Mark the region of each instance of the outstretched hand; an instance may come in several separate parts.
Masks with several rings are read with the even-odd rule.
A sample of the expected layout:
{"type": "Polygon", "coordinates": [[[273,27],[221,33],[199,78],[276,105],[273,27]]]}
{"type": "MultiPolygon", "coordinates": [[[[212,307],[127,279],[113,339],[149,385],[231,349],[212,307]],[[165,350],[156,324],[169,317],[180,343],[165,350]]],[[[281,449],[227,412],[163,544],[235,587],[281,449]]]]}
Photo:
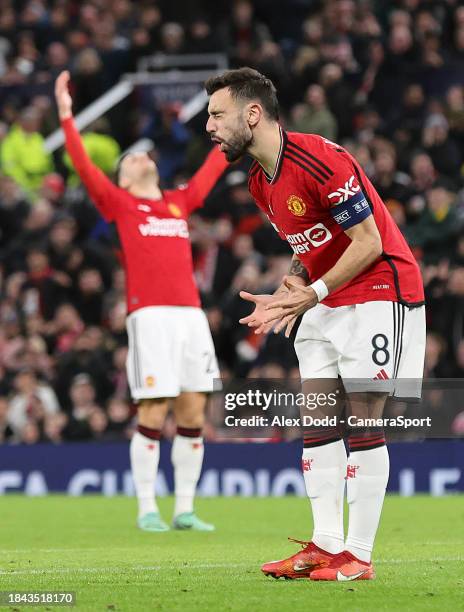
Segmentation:
{"type": "Polygon", "coordinates": [[[265,305],[264,308],[267,314],[263,316],[265,323],[278,322],[274,330],[276,334],[286,326],[285,334],[288,338],[298,317],[318,303],[318,298],[315,292],[310,286],[304,287],[286,277],[283,284],[290,290],[286,295],[277,296],[281,298],[265,305]]]}
{"type": "Polygon", "coordinates": [[[300,314],[313,306],[317,303],[317,297],[314,291],[310,288],[305,286],[302,280],[298,277],[293,277],[286,276],[284,279],[284,285],[287,291],[281,291],[277,294],[271,295],[256,295],[243,291],[240,292],[240,297],[255,304],[255,309],[250,315],[239,320],[240,323],[255,328],[255,334],[268,333],[272,328],[276,334],[285,329],[285,336],[288,338],[300,314]],[[304,308],[295,310],[292,306],[295,304],[302,304],[304,302],[304,308]]]}
{"type": "Polygon", "coordinates": [[[55,95],[59,116],[61,120],[65,119],[72,116],[72,99],[68,89],[69,79],[70,81],[70,75],[69,71],[65,70],[58,76],[55,82],[55,95]]]}
{"type": "Polygon", "coordinates": [[[266,295],[268,294],[255,295],[245,291],[240,291],[239,296],[245,300],[255,304],[255,310],[249,315],[239,320],[241,324],[256,328],[255,330],[255,334],[268,333],[272,328],[275,323],[267,324],[266,321],[268,314],[265,309],[267,305],[280,298],[280,295],[266,295]]]}

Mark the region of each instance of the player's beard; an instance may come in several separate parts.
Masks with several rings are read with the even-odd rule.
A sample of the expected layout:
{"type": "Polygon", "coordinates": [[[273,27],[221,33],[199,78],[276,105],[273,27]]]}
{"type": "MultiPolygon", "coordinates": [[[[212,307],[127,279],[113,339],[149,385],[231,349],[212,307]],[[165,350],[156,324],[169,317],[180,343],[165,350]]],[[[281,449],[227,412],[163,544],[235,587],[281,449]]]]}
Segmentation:
{"type": "Polygon", "coordinates": [[[245,155],[253,140],[253,134],[248,124],[244,122],[227,142],[224,142],[227,148],[223,151],[228,162],[234,162],[241,158],[244,154],[245,155]]]}

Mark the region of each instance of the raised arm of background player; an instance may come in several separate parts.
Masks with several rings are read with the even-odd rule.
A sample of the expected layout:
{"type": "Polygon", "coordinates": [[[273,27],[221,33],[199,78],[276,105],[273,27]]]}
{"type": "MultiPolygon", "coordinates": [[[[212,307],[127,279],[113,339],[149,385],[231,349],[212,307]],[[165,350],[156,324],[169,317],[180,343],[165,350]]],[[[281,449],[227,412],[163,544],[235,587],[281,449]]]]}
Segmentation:
{"type": "Polygon", "coordinates": [[[79,133],[74,124],[72,109],[72,99],[68,87],[70,76],[67,70],[60,74],[55,83],[55,95],[59,117],[65,136],[65,145],[75,169],[93,201],[103,216],[108,221],[113,221],[120,205],[121,191],[91,160],[85,150],[79,133]]]}
{"type": "MultiPolygon", "coordinates": [[[[93,201],[103,216],[108,221],[114,221],[120,208],[124,204],[127,192],[114,184],[91,160],[84,149],[80,135],[75,126],[72,113],[72,99],[68,89],[70,76],[68,71],[63,71],[57,79],[55,86],[55,94],[59,116],[65,136],[65,145],[75,168],[93,201]]],[[[197,208],[201,206],[220,176],[228,166],[224,154],[219,151],[218,147],[214,147],[201,167],[189,181],[185,187],[175,190],[182,192],[184,205],[187,215],[197,208]]]]}

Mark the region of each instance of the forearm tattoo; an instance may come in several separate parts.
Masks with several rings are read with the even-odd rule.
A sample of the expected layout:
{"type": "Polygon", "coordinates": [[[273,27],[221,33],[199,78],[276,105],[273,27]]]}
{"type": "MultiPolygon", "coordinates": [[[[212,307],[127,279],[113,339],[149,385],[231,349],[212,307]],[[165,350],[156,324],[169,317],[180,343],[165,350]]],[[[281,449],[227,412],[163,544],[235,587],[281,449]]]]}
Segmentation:
{"type": "Polygon", "coordinates": [[[309,282],[309,275],[306,269],[302,263],[298,258],[294,257],[292,260],[289,272],[289,276],[290,275],[298,276],[303,279],[306,283],[309,282]]]}

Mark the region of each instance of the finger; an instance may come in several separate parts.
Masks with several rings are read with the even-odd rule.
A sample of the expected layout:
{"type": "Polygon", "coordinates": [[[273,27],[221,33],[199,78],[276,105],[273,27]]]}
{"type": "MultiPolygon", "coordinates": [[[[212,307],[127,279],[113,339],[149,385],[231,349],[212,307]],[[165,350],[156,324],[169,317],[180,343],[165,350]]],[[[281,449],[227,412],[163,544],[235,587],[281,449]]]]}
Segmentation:
{"type": "Polygon", "coordinates": [[[286,309],[282,311],[281,310],[279,314],[273,315],[271,312],[272,319],[268,317],[265,320],[265,322],[269,322],[269,321],[278,319],[291,318],[297,316],[298,316],[298,307],[294,307],[290,309],[286,309]]]}
{"type": "Polygon", "coordinates": [[[239,294],[242,299],[253,302],[253,303],[257,303],[257,296],[245,291],[240,291],[239,294]]]}
{"type": "Polygon", "coordinates": [[[285,337],[289,338],[291,334],[293,328],[297,319],[297,317],[293,317],[289,322],[287,325],[287,327],[285,333],[285,337]]]}
{"type": "Polygon", "coordinates": [[[262,334],[267,334],[272,328],[272,324],[263,323],[255,330],[255,334],[259,335],[262,334]]]}
{"type": "Polygon", "coordinates": [[[281,320],[275,327],[273,332],[277,334],[285,328],[289,322],[293,317],[293,315],[288,315],[284,317],[281,320]]]}
{"type": "Polygon", "coordinates": [[[269,310],[280,309],[286,309],[294,307],[295,305],[294,301],[292,299],[291,301],[287,299],[288,300],[282,301],[278,301],[274,303],[271,303],[265,306],[264,310],[269,311],[269,310]]]}
{"type": "Polygon", "coordinates": [[[284,312],[281,310],[273,312],[272,312],[268,314],[264,320],[264,324],[267,324],[276,321],[280,320],[284,315],[284,312]]]}
{"type": "Polygon", "coordinates": [[[239,323],[243,324],[247,324],[256,319],[252,313],[251,315],[249,315],[240,319],[239,318],[239,323]]]}
{"type": "Polygon", "coordinates": [[[286,301],[281,300],[273,303],[270,303],[264,307],[264,310],[269,311],[269,310],[273,310],[279,308],[279,309],[284,308],[287,306],[288,302],[286,301]]]}

